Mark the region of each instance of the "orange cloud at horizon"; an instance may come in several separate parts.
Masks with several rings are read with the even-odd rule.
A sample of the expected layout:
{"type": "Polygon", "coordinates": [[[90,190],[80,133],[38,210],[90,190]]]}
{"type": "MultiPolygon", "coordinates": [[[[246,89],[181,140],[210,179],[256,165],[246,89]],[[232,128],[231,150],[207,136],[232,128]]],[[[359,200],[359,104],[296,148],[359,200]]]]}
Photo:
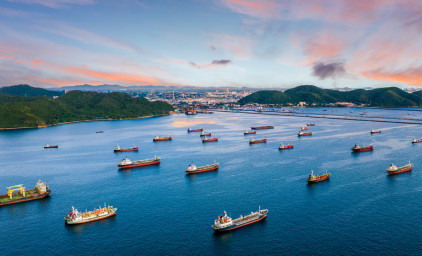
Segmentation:
{"type": "Polygon", "coordinates": [[[408,84],[414,86],[422,86],[422,67],[417,67],[419,68],[414,68],[406,70],[395,72],[385,72],[381,70],[376,70],[364,72],[360,74],[364,76],[371,79],[385,81],[400,82],[408,84]]]}

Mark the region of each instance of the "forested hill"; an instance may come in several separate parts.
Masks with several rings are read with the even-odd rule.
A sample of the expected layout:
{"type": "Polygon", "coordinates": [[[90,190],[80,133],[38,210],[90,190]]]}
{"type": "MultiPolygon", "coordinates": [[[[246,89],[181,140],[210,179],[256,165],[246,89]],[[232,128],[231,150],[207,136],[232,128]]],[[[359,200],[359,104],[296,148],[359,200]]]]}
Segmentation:
{"type": "Polygon", "coordinates": [[[0,93],[8,94],[13,95],[29,97],[40,96],[52,97],[55,96],[60,96],[64,94],[64,91],[54,91],[41,88],[32,87],[28,85],[24,84],[19,84],[21,85],[16,85],[5,87],[1,87],[0,89],[0,93]]]}
{"type": "Polygon", "coordinates": [[[296,104],[300,102],[306,102],[308,105],[314,103],[319,105],[323,104],[339,102],[349,102],[357,104],[368,104],[374,107],[422,107],[422,90],[414,93],[408,93],[396,87],[382,88],[370,90],[359,89],[346,92],[335,90],[318,88],[318,87],[310,85],[304,85],[287,90],[284,92],[273,90],[269,90],[259,91],[254,93],[239,100],[239,103],[244,104],[248,103],[271,104],[278,104],[285,105],[289,103],[296,104]]]}
{"type": "Polygon", "coordinates": [[[0,128],[40,127],[62,123],[88,120],[109,119],[117,119],[136,118],[148,116],[153,116],[166,115],[174,109],[170,104],[160,101],[151,102],[143,98],[134,98],[124,93],[102,93],[90,92],[72,91],[56,99],[45,97],[26,97],[4,94],[0,94],[0,128]]]}

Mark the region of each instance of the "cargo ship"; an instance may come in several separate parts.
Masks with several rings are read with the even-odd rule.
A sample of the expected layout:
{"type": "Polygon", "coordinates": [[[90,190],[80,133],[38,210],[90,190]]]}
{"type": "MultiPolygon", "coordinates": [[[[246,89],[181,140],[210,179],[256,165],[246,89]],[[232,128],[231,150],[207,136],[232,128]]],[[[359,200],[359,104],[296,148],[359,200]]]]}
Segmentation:
{"type": "Polygon", "coordinates": [[[220,164],[216,163],[209,165],[198,167],[193,164],[193,163],[185,170],[186,174],[193,174],[205,172],[211,171],[215,171],[218,170],[220,164]]]}
{"type": "Polygon", "coordinates": [[[51,145],[47,144],[43,147],[46,148],[58,148],[58,145],[51,145]]]}
{"type": "Polygon", "coordinates": [[[218,138],[217,137],[211,138],[204,137],[202,140],[203,143],[210,142],[217,142],[218,140],[218,138]]]}
{"type": "Polygon", "coordinates": [[[377,133],[381,133],[381,130],[377,130],[371,129],[370,133],[373,134],[377,133]]]}
{"type": "Polygon", "coordinates": [[[114,216],[116,215],[117,208],[113,208],[113,206],[109,206],[99,207],[99,209],[95,209],[91,211],[81,212],[80,212],[72,206],[72,211],[65,217],[64,218],[66,224],[69,225],[81,224],[96,221],[114,216]]]}
{"type": "Polygon", "coordinates": [[[274,127],[272,126],[259,126],[255,127],[251,127],[252,130],[256,130],[267,129],[274,129],[274,127]]]}
{"type": "Polygon", "coordinates": [[[315,123],[308,123],[307,126],[315,126],[315,123]]]}
{"type": "Polygon", "coordinates": [[[289,149],[293,149],[293,145],[292,144],[284,145],[281,143],[278,149],[280,150],[289,149]]]}
{"type": "Polygon", "coordinates": [[[47,187],[45,183],[40,180],[39,180],[36,185],[34,189],[28,190],[25,191],[25,187],[23,187],[23,184],[7,187],[8,193],[3,195],[0,195],[0,206],[11,204],[19,203],[29,201],[40,199],[48,196],[51,192],[49,188],[47,187]],[[13,192],[16,191],[15,193],[13,192]]]}
{"type": "Polygon", "coordinates": [[[387,170],[386,169],[388,175],[393,175],[412,171],[413,166],[410,162],[409,160],[409,164],[399,167],[398,167],[392,163],[387,170]]]}
{"type": "Polygon", "coordinates": [[[156,157],[152,159],[141,160],[132,162],[131,160],[126,157],[126,158],[121,161],[117,166],[121,169],[131,168],[148,166],[151,165],[155,165],[160,164],[160,158],[156,157]]]}
{"type": "Polygon", "coordinates": [[[245,130],[244,133],[244,135],[255,134],[256,134],[256,131],[251,131],[245,130]]]}
{"type": "Polygon", "coordinates": [[[122,148],[118,145],[114,148],[114,152],[123,152],[134,151],[138,151],[139,149],[139,147],[137,146],[135,146],[127,148],[122,148]]]}
{"type": "Polygon", "coordinates": [[[258,140],[251,139],[249,140],[249,144],[265,143],[267,142],[267,139],[265,138],[261,139],[256,139],[258,140]]]}
{"type": "Polygon", "coordinates": [[[103,131],[96,131],[96,133],[103,133],[103,131]]]}
{"type": "Polygon", "coordinates": [[[205,133],[202,131],[200,135],[200,137],[202,137],[211,136],[211,132],[205,133]]]}
{"type": "Polygon", "coordinates": [[[299,137],[304,136],[308,136],[312,135],[312,132],[310,131],[303,132],[302,130],[298,132],[298,135],[299,137]]]}
{"type": "Polygon", "coordinates": [[[188,128],[187,132],[188,130],[188,133],[193,132],[202,132],[203,130],[203,128],[199,128],[195,129],[188,128]]]}
{"type": "Polygon", "coordinates": [[[414,138],[412,139],[412,143],[418,143],[422,142],[422,138],[418,139],[414,138]]]}
{"type": "Polygon", "coordinates": [[[362,147],[357,144],[355,144],[355,146],[350,149],[354,152],[358,152],[373,151],[373,146],[372,144],[367,146],[364,146],[362,147]]]}
{"type": "Polygon", "coordinates": [[[301,131],[306,130],[309,128],[306,126],[302,126],[300,130],[303,130],[301,131]]]}
{"type": "Polygon", "coordinates": [[[259,210],[255,212],[251,212],[251,213],[245,216],[242,216],[242,215],[238,218],[233,220],[232,218],[228,216],[226,211],[224,211],[224,215],[222,216],[218,216],[218,219],[214,221],[214,225],[212,225],[212,229],[217,232],[229,231],[232,230],[248,225],[264,220],[267,217],[268,209],[265,209],[261,210],[259,206],[259,210]]]}
{"type": "Polygon", "coordinates": [[[172,137],[171,136],[163,137],[155,136],[153,139],[154,142],[163,141],[168,141],[172,140],[172,137]]]}
{"type": "Polygon", "coordinates": [[[317,183],[322,181],[329,180],[329,179],[331,175],[331,173],[327,173],[327,170],[325,174],[318,176],[314,175],[313,170],[309,176],[306,181],[309,183],[317,183]]]}

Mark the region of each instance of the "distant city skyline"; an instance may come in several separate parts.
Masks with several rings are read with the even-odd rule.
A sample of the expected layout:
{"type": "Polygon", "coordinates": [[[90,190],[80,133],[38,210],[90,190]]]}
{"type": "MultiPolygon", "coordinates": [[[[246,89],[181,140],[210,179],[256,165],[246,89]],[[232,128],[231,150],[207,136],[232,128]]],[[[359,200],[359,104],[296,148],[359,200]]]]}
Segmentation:
{"type": "Polygon", "coordinates": [[[328,0],[295,1],[281,0],[187,0],[180,1],[164,0],[151,1],[133,0],[5,0],[0,3],[0,26],[2,33],[0,44],[0,70],[1,86],[24,84],[46,88],[62,86],[116,84],[124,86],[147,85],[212,87],[289,88],[305,84],[310,84],[325,88],[353,88],[397,86],[403,88],[422,86],[422,69],[420,45],[422,45],[422,1],[412,0],[370,0],[366,1],[328,0]]]}

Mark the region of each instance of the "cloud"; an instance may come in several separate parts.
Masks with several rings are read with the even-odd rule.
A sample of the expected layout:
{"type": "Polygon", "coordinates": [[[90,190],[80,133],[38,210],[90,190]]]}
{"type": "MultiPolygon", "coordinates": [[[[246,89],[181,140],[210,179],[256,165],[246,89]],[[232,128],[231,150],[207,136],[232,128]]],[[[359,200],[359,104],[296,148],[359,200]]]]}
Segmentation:
{"type": "Polygon", "coordinates": [[[214,47],[218,47],[223,49],[229,54],[237,58],[248,59],[252,56],[252,47],[255,42],[251,38],[231,35],[221,34],[206,34],[211,37],[210,41],[214,47]]]}
{"type": "Polygon", "coordinates": [[[325,64],[321,62],[317,62],[313,67],[313,71],[312,75],[316,76],[323,80],[330,77],[334,78],[345,75],[345,71],[343,63],[336,62],[332,63],[325,64]]]}
{"type": "Polygon", "coordinates": [[[378,80],[396,82],[406,83],[410,85],[417,86],[422,86],[422,66],[418,66],[418,67],[406,69],[405,70],[393,71],[386,71],[380,68],[380,69],[363,72],[362,71],[362,75],[368,78],[378,80]]]}
{"type": "Polygon", "coordinates": [[[214,60],[213,59],[212,64],[219,65],[224,65],[232,63],[232,61],[230,60],[214,60]]]}
{"type": "Polygon", "coordinates": [[[232,61],[230,60],[214,60],[209,64],[207,64],[199,65],[194,62],[189,62],[189,66],[190,65],[193,67],[200,69],[204,69],[217,68],[217,67],[227,65],[232,63],[232,61]]]}
{"type": "Polygon", "coordinates": [[[210,45],[211,50],[215,51],[216,49],[216,47],[211,45],[211,47],[210,45]]]}
{"type": "Polygon", "coordinates": [[[281,7],[282,7],[280,3],[275,0],[221,0],[221,3],[226,7],[230,9],[235,12],[256,17],[263,18],[280,18],[281,13],[279,11],[281,7]]]}
{"type": "Polygon", "coordinates": [[[39,65],[43,64],[43,62],[39,60],[30,60],[31,63],[35,65],[39,65]]]}
{"type": "Polygon", "coordinates": [[[15,3],[34,4],[39,4],[47,7],[54,8],[61,8],[67,5],[74,4],[80,5],[84,5],[93,4],[95,0],[7,0],[7,1],[15,3]]]}
{"type": "Polygon", "coordinates": [[[179,118],[181,119],[176,119],[172,124],[173,127],[189,127],[194,125],[205,124],[214,124],[218,122],[218,120],[214,118],[206,119],[189,119],[185,118],[183,119],[179,118]]]}

